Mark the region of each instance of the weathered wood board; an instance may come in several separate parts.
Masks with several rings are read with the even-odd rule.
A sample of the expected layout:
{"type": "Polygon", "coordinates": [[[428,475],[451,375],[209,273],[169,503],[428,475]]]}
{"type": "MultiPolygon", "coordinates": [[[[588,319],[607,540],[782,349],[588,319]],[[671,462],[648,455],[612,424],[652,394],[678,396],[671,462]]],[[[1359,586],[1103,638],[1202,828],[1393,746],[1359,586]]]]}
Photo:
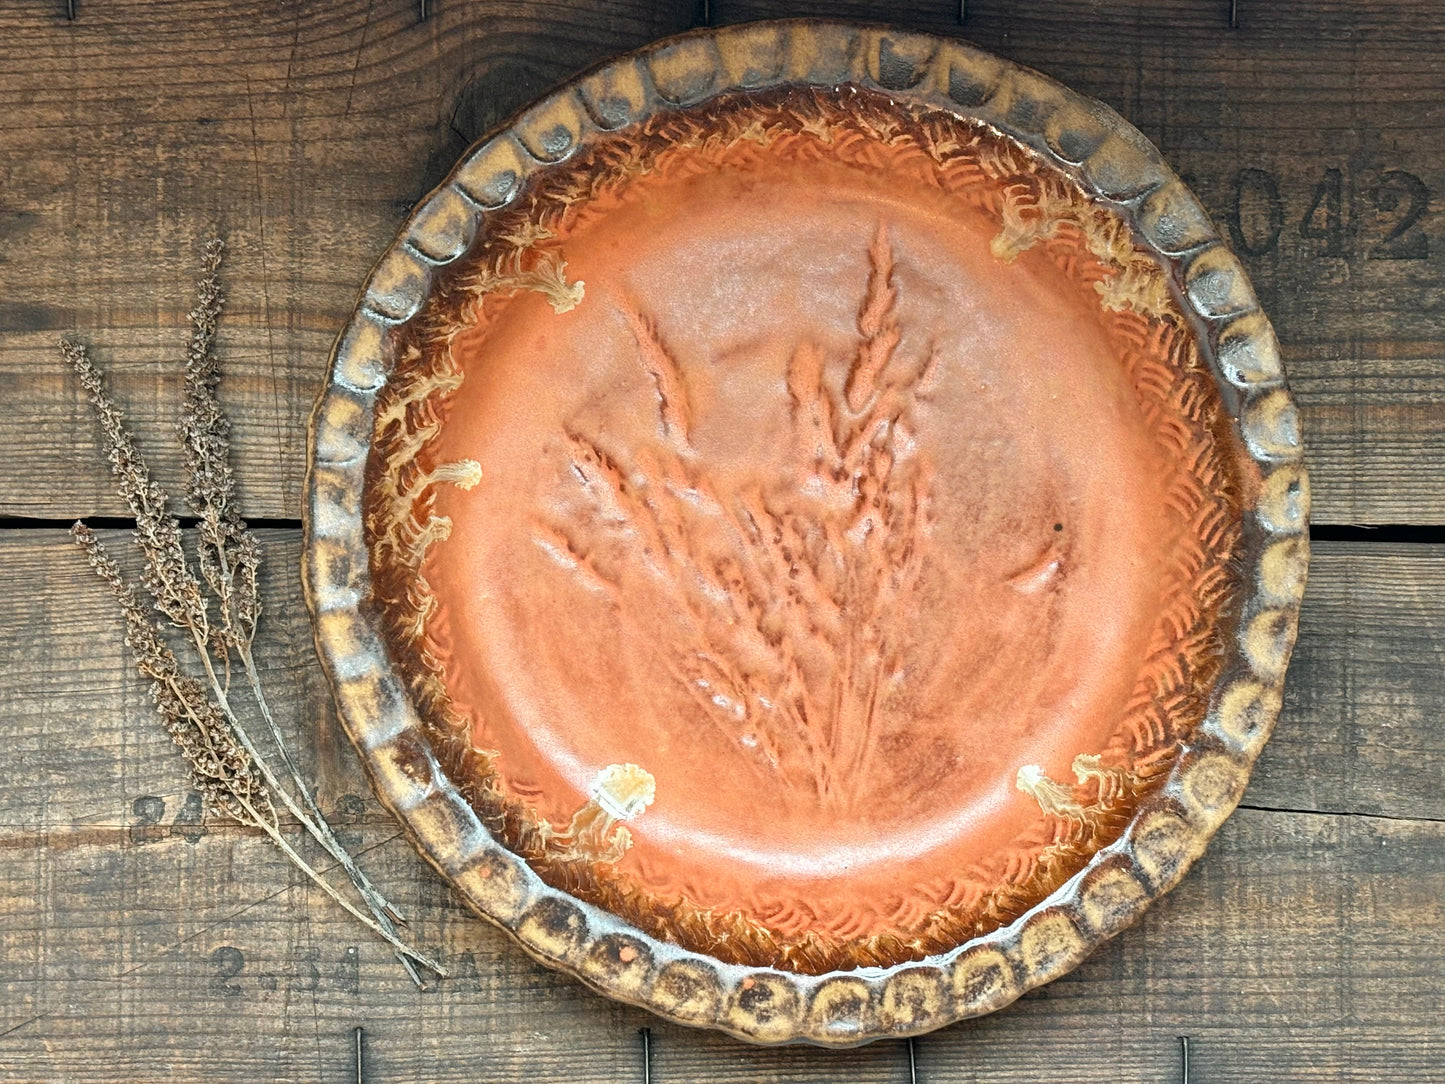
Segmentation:
{"type": "MultiPolygon", "coordinates": [[[[0,1080],[352,1081],[352,1028],[366,1027],[367,1081],[640,1083],[639,1027],[654,1031],[653,1079],[660,1082],[907,1081],[904,1044],[886,1041],[854,1052],[752,1049],[718,1035],[677,1028],[603,999],[529,961],[497,932],[462,910],[387,828],[359,828],[369,866],[411,916],[418,936],[441,952],[455,974],[427,992],[415,991],[385,949],[365,939],[315,892],[303,889],[265,841],[220,828],[139,831],[124,822],[49,830],[35,851],[35,835],[1,837],[0,1080]]],[[[1438,823],[1239,810],[1183,885],[1073,973],[1003,1013],[925,1037],[916,1046],[921,1081],[1097,1081],[1155,1083],[1180,1079],[1178,1036],[1192,1037],[1193,1081],[1440,1081],[1445,1044],[1439,1025],[1445,995],[1439,962],[1445,948],[1445,827],[1438,823]]]]}
{"type": "MultiPolygon", "coordinates": [[[[70,24],[62,0],[28,0],[1,10],[0,125],[0,387],[0,514],[43,518],[120,511],[96,462],[83,409],[51,349],[57,335],[77,333],[99,346],[142,433],[158,439],[161,474],[173,472],[176,454],[167,445],[191,274],[201,239],[218,229],[231,240],[230,313],[222,338],[249,512],[264,519],[298,517],[306,418],[330,348],[368,271],[416,200],[438,181],[467,143],[552,83],[610,55],[693,23],[701,6],[690,0],[568,0],[544,5],[441,2],[423,24],[410,0],[353,0],[323,5],[213,0],[179,6],[152,0],[91,4],[70,24]]],[[[1445,19],[1434,4],[1241,0],[1240,27],[1229,28],[1227,0],[1183,0],[1112,5],[968,0],[964,26],[953,3],[711,2],[717,22],[804,13],[884,21],[962,35],[1112,104],[1150,136],[1193,184],[1242,255],[1279,330],[1303,409],[1321,523],[1445,523],[1445,227],[1438,196],[1445,188],[1445,19]]]]}
{"type": "MultiPolygon", "coordinates": [[[[1320,543],[1316,548],[1283,715],[1254,772],[1246,802],[1273,809],[1445,820],[1445,727],[1440,723],[1445,642],[1445,546],[1320,543]]],[[[0,703],[5,703],[8,762],[0,762],[0,824],[27,828],[124,820],[133,798],[158,791],[136,790],[136,778],[184,782],[183,767],[167,738],[151,718],[148,697],[124,648],[113,603],[63,530],[0,531],[0,703]],[[83,742],[66,736],[76,720],[87,720],[83,742]]],[[[317,774],[322,795],[331,804],[350,793],[370,799],[316,663],[299,582],[299,530],[260,531],[266,550],[262,596],[268,601],[256,654],[287,717],[307,719],[311,728],[297,742],[298,754],[317,774]]],[[[139,569],[125,531],[100,532],[119,560],[139,569]]]]}
{"type": "MultiPolygon", "coordinates": [[[[347,1080],[353,1027],[367,1028],[368,1080],[640,1081],[638,1027],[653,1028],[656,1080],[904,1080],[901,1043],[849,1053],[755,1051],[724,1038],[672,1027],[611,1003],[536,965],[453,899],[369,795],[354,756],[339,735],[311,650],[297,580],[298,532],[266,530],[268,614],[258,652],[285,718],[305,720],[294,747],[322,752],[305,767],[320,778],[322,799],[412,920],[415,938],[439,950],[457,975],[417,993],[387,952],[299,879],[259,834],[199,820],[181,761],[160,729],[128,660],[108,597],[60,530],[0,535],[0,701],[7,705],[8,756],[0,763],[0,1080],[210,1079],[347,1080]]],[[[1191,1035],[1195,1080],[1445,1080],[1445,809],[1438,787],[1445,734],[1438,724],[1439,660],[1445,653],[1445,547],[1325,544],[1318,548],[1287,709],[1240,809],[1185,884],[1077,972],[1006,1013],[918,1040],[924,1081],[1037,1080],[1066,1066],[1069,1079],[1166,1080],[1177,1074],[1177,1035],[1191,1035]]],[[[132,569],[124,531],[102,536],[132,569]]]]}
{"type": "MultiPolygon", "coordinates": [[[[663,1024],[543,969],[458,905],[375,802],[333,717],[297,585],[299,531],[267,531],[266,621],[258,655],[327,809],[454,976],[418,993],[389,954],[296,875],[259,834],[200,821],[183,770],[126,658],[112,605],[61,531],[24,521],[122,514],[99,460],[88,412],[52,349],[61,333],[94,343],[163,481],[179,482],[172,429],[191,280],[202,239],[219,230],[230,240],[229,304],[220,339],[246,511],[274,522],[298,518],[307,416],[331,346],[372,261],[469,142],[553,83],[603,58],[696,23],[806,14],[889,22],[963,36],[1112,104],[1150,136],[1194,186],[1244,259],[1278,328],[1305,419],[1319,524],[1445,524],[1445,10],[1425,0],[1134,0],[1126,2],[967,0],[963,26],[955,2],[863,0],[431,0],[425,23],[414,0],[107,0],[79,0],[73,24],[62,0],[18,0],[0,9],[0,517],[18,517],[0,532],[0,688],[6,756],[0,759],[0,1080],[355,1080],[353,1027],[365,1026],[366,1084],[408,1081],[634,1082],[643,1080],[639,1027],[652,1028],[654,1081],[907,1081],[905,1046],[886,1042],[854,1052],[769,1051],[663,1024]]],[[[1445,535],[1435,545],[1318,544],[1284,715],[1241,807],[1182,885],[1074,973],[1003,1013],[918,1040],[919,1081],[1179,1080],[1179,1035],[1192,1037],[1191,1081],[1445,1081],[1445,535]]]]}

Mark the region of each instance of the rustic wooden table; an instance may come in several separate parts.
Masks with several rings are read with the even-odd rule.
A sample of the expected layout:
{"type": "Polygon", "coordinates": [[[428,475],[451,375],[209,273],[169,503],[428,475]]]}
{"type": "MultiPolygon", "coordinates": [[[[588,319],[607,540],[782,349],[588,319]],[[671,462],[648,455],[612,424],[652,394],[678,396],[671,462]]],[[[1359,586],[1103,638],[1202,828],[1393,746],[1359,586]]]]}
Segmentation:
{"type": "Polygon", "coordinates": [[[1235,28],[1229,0],[967,0],[966,20],[945,0],[712,0],[433,0],[423,22],[416,0],[74,0],[8,0],[0,9],[0,695],[0,1080],[355,1080],[353,1028],[365,1026],[366,1084],[413,1080],[641,1082],[640,1027],[651,1026],[655,1081],[907,1081],[906,1046],[884,1042],[855,1052],[767,1051],[660,1023],[543,969],[458,905],[373,799],[339,730],[314,658],[297,575],[306,418],[333,340],[368,269],[412,206],[475,137],[551,84],[596,61],[696,23],[812,13],[892,22],[963,36],[1110,103],[1159,144],[1226,228],[1276,323],[1304,415],[1315,488],[1316,553],[1286,709],[1241,807],[1182,886],[1072,974],[1004,1012],[917,1041],[918,1081],[1181,1080],[1180,1036],[1191,1037],[1191,1081],[1445,1081],[1445,468],[1445,17],[1433,0],[1238,0],[1235,28]],[[125,656],[114,610],[62,530],[76,516],[104,517],[118,549],[123,526],[82,397],[54,354],[56,336],[76,333],[95,344],[164,481],[179,481],[172,430],[189,295],[201,241],[219,229],[232,246],[221,346],[246,511],[266,529],[269,609],[259,654],[300,735],[325,805],[454,976],[418,992],[386,951],[301,881],[259,834],[199,819],[199,803],[125,656]]]}

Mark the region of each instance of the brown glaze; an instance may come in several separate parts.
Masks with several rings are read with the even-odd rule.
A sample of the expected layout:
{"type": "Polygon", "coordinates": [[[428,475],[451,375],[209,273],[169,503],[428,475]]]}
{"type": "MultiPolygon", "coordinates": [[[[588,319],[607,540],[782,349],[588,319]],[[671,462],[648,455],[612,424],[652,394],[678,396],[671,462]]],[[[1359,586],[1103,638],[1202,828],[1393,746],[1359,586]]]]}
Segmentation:
{"type": "Polygon", "coordinates": [[[1042,898],[1117,830],[1165,757],[1202,714],[1237,532],[1240,456],[1161,269],[1065,178],[996,133],[936,114],[907,116],[880,98],[789,91],[668,117],[602,138],[489,226],[485,254],[441,290],[379,420],[369,513],[374,569],[395,641],[483,816],[546,877],[658,935],[727,958],[807,970],[914,958],[995,926],[1042,898]]]}

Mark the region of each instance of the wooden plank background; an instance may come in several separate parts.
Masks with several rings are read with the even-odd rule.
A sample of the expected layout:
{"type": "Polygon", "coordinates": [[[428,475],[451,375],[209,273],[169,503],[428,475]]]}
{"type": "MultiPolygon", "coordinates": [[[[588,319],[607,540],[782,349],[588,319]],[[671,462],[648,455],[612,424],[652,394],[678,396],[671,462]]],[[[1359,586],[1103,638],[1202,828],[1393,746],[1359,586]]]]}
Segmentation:
{"type": "MultiPolygon", "coordinates": [[[[353,1081],[352,1028],[365,1026],[366,1081],[641,1082],[640,1026],[652,1027],[654,1081],[907,1081],[903,1043],[844,1053],[758,1050],[615,1005],[540,967],[458,906],[371,798],[338,728],[315,662],[297,581],[304,424],[332,342],[366,273],[407,212],[476,136],[558,80],[591,63],[700,21],[695,0],[431,0],[424,23],[413,0],[75,0],[10,0],[0,7],[0,736],[0,1080],[353,1081]],[[53,356],[54,338],[76,332],[95,344],[163,480],[178,481],[171,437],[191,280],[201,240],[218,229],[232,244],[221,348],[247,512],[270,523],[262,662],[318,781],[323,803],[455,976],[418,993],[387,953],[299,880],[255,833],[199,821],[182,769],[129,667],[111,606],[58,526],[78,515],[119,515],[82,399],[53,356]]],[[[1284,715],[1242,806],[1183,885],[1074,973],[995,1017],[956,1026],[917,1042],[919,1081],[1178,1081],[1180,1035],[1192,1037],[1192,1081],[1445,1081],[1445,439],[1445,14],[1432,0],[1240,0],[1234,29],[1228,0],[969,1],[963,26],[952,3],[710,0],[717,23],[797,13],[881,20],[963,36],[1112,104],[1153,139],[1190,180],[1242,254],[1279,331],[1307,427],[1320,538],[1284,715]]]]}

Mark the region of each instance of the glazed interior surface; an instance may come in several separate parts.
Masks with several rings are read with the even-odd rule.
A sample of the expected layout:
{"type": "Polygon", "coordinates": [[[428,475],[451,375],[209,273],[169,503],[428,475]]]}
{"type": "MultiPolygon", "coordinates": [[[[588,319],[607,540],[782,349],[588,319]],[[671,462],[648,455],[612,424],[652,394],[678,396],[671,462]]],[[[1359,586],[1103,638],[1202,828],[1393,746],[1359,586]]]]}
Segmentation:
{"type": "Polygon", "coordinates": [[[924,881],[988,856],[1040,815],[1037,804],[1013,785],[1020,764],[1065,774],[1074,755],[1101,749],[1120,717],[1143,658],[1159,601],[1163,486],[1142,418],[1097,322],[1039,254],[1002,265],[987,248],[997,229],[873,173],[766,160],[751,168],[632,187],[612,213],[566,239],[567,272],[586,283],[586,300],[562,315],[534,292],[453,346],[467,379],[452,401],[437,455],[481,464],[480,485],[439,495],[436,510],[453,521],[452,537],[430,551],[424,572],[441,602],[437,631],[455,701],[469,706],[476,745],[498,751],[508,782],[550,821],[565,824],[607,764],[637,763],[656,779],[656,801],[630,825],[634,845],[619,863],[666,892],[683,891],[707,907],[755,907],[792,894],[823,904],[864,933],[889,920],[866,905],[900,880],[924,881]],[[878,310],[878,377],[871,395],[844,390],[871,341],[858,327],[870,299],[878,310]]]}
{"type": "Polygon", "coordinates": [[[546,190],[491,233],[492,260],[439,309],[417,370],[447,377],[406,401],[427,403],[436,421],[409,464],[378,458],[380,472],[427,471],[432,485],[403,487],[414,523],[446,523],[414,550],[410,641],[439,726],[495,828],[550,880],[612,908],[652,932],[727,958],[808,969],[914,958],[1007,920],[1105,843],[1201,711],[1215,629],[1225,615],[1238,467],[1188,328],[1171,308],[1161,269],[1120,254],[1119,227],[1045,166],[994,133],[907,117],[897,133],[868,118],[891,102],[787,94],[720,108],[691,144],[674,129],[623,130],[570,169],[595,180],[549,213],[546,190]],[[1151,383],[1192,388],[1175,417],[1151,383]],[[1212,492],[1180,498],[1181,479],[1212,492]]]}

